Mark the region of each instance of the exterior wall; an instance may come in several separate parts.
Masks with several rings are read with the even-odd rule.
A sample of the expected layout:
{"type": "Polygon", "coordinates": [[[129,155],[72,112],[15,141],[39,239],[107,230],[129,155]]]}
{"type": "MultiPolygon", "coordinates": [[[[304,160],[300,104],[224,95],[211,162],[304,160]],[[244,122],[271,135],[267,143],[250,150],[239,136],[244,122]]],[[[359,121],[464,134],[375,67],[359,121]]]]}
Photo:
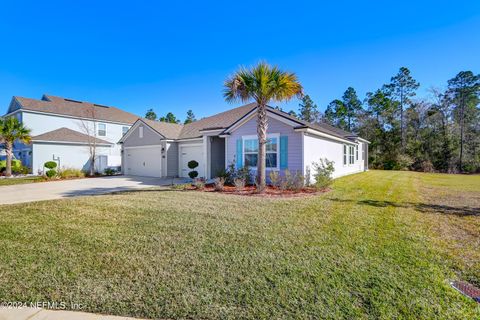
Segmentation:
{"type": "Polygon", "coordinates": [[[210,169],[211,177],[216,177],[220,171],[226,167],[225,158],[225,138],[216,137],[211,137],[210,148],[210,169]]]}
{"type": "Polygon", "coordinates": [[[178,154],[178,143],[174,142],[171,143],[167,143],[165,148],[166,152],[167,161],[165,161],[166,165],[166,170],[163,171],[167,173],[166,175],[171,177],[175,177],[178,176],[178,161],[179,163],[178,154]]]}
{"type": "Polygon", "coordinates": [[[202,154],[197,155],[193,156],[190,160],[194,159],[198,161],[201,168],[200,167],[196,169],[202,177],[207,172],[206,167],[207,159],[206,161],[204,139],[200,140],[193,140],[193,139],[190,141],[184,141],[178,142],[177,147],[178,145],[178,154],[177,152],[178,158],[178,170],[177,174],[178,176],[182,176],[182,171],[181,173],[182,167],[182,160],[183,160],[180,153],[182,152],[182,146],[198,146],[202,147],[202,154]]]}
{"type": "Polygon", "coordinates": [[[364,162],[362,159],[362,143],[359,144],[359,159],[354,161],[354,164],[350,165],[349,166],[347,158],[347,165],[343,165],[343,149],[344,143],[337,141],[315,136],[305,134],[303,144],[304,146],[305,172],[307,171],[307,167],[310,168],[311,174],[313,174],[312,162],[318,162],[320,158],[326,158],[331,161],[334,161],[334,166],[335,170],[332,177],[337,177],[363,171],[364,169],[364,162]]]}
{"type": "MultiPolygon", "coordinates": [[[[48,143],[34,143],[32,146],[33,155],[32,160],[32,173],[36,174],[44,171],[44,163],[48,161],[53,161],[54,159],[58,159],[57,164],[59,163],[59,168],[73,168],[87,170],[89,169],[90,157],[88,146],[84,145],[58,144],[48,143]]],[[[100,156],[109,154],[112,148],[104,147],[97,147],[97,155],[100,156]]]]}
{"type": "MultiPolygon", "coordinates": [[[[84,133],[82,129],[82,120],[73,118],[51,115],[39,114],[22,111],[21,113],[21,119],[25,126],[31,129],[31,135],[34,136],[61,128],[63,127],[84,133]]],[[[99,136],[98,138],[105,140],[114,144],[113,148],[109,148],[105,155],[108,155],[108,166],[115,167],[121,166],[121,146],[117,144],[123,135],[123,127],[129,127],[132,125],[111,123],[107,122],[97,121],[96,123],[106,123],[106,136],[99,136]]],[[[94,121],[83,120],[85,124],[92,127],[96,124],[94,121]]],[[[22,149],[25,147],[20,144],[15,149],[22,149]]],[[[32,165],[32,169],[35,174],[36,171],[32,165]]],[[[34,155],[35,150],[32,150],[32,157],[34,155]]]]}
{"type": "MultiPolygon", "coordinates": [[[[303,173],[304,168],[303,165],[302,137],[302,133],[294,131],[293,127],[270,117],[268,119],[268,127],[267,134],[273,134],[278,133],[282,136],[288,136],[288,155],[287,160],[289,171],[299,171],[303,173]]],[[[244,136],[257,134],[256,128],[257,126],[255,116],[236,130],[228,137],[226,139],[226,167],[234,161],[236,154],[236,141],[244,136]]],[[[267,169],[268,172],[271,169],[267,169]]]]}
{"type": "Polygon", "coordinates": [[[143,124],[138,125],[125,140],[123,143],[124,147],[137,146],[156,145],[160,145],[163,137],[149,127],[143,124]],[[141,127],[143,127],[143,138],[140,138],[139,132],[141,127]]]}

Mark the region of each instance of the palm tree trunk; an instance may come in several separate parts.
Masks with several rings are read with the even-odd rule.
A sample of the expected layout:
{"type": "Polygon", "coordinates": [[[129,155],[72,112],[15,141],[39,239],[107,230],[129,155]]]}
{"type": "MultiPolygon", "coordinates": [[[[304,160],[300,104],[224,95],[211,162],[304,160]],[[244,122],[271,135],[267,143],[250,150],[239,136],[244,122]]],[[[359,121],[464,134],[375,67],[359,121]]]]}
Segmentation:
{"type": "Polygon", "coordinates": [[[6,160],[6,171],[5,173],[7,177],[10,177],[12,174],[12,167],[13,143],[10,141],[5,141],[6,160]]]}
{"type": "Polygon", "coordinates": [[[268,126],[267,119],[267,115],[266,104],[260,103],[257,109],[257,131],[259,147],[258,153],[257,170],[257,191],[262,194],[265,190],[266,182],[266,153],[267,131],[268,126]]]}

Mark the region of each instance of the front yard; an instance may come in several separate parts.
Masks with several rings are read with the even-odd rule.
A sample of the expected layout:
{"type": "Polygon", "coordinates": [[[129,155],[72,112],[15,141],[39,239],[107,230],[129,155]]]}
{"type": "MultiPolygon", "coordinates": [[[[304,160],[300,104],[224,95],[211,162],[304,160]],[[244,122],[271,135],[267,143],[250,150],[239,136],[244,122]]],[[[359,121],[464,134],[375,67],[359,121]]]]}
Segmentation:
{"type": "Polygon", "coordinates": [[[480,318],[480,307],[473,300],[463,297],[449,286],[449,279],[462,279],[480,285],[480,176],[454,176],[405,172],[371,171],[339,179],[334,183],[333,191],[317,196],[287,199],[268,199],[192,191],[150,190],[111,195],[3,206],[0,221],[0,301],[59,301],[80,303],[85,311],[152,318],[355,318],[471,319],[480,318]]]}
{"type": "Polygon", "coordinates": [[[0,178],[0,186],[11,185],[24,184],[38,182],[44,181],[44,177],[32,176],[27,176],[29,177],[11,178],[0,178]]]}

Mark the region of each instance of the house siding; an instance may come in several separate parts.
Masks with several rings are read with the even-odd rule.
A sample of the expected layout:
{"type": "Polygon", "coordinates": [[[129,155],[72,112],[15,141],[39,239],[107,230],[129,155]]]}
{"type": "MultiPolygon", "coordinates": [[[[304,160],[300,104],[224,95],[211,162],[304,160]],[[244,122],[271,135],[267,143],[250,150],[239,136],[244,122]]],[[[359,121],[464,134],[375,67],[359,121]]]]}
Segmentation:
{"type": "Polygon", "coordinates": [[[347,165],[343,165],[343,149],[344,143],[326,138],[305,134],[304,137],[304,146],[305,172],[307,172],[307,168],[310,168],[311,176],[313,173],[312,162],[318,162],[320,158],[325,158],[330,161],[334,161],[334,166],[335,170],[333,174],[334,178],[350,174],[364,171],[364,160],[362,160],[362,148],[363,144],[359,142],[359,159],[354,161],[354,164],[350,165],[347,158],[347,165]]]}
{"type": "MultiPolygon", "coordinates": [[[[268,127],[267,134],[273,134],[278,133],[282,136],[288,136],[288,154],[287,158],[288,168],[291,172],[298,171],[303,172],[304,168],[303,167],[302,133],[294,131],[293,127],[278,120],[268,117],[268,127]]],[[[226,138],[226,145],[227,151],[226,166],[227,166],[234,161],[236,154],[236,141],[244,136],[257,134],[257,129],[256,117],[254,117],[248,121],[233,132],[230,136],[226,138]]]]}
{"type": "MultiPolygon", "coordinates": [[[[35,136],[64,127],[79,132],[85,133],[82,128],[83,124],[93,128],[95,121],[45,114],[39,114],[26,111],[20,111],[17,115],[25,126],[32,130],[30,135],[35,136]]],[[[113,143],[112,147],[104,150],[105,154],[108,158],[108,166],[115,167],[121,166],[121,146],[117,143],[123,135],[122,129],[124,126],[129,127],[132,125],[125,125],[99,121],[95,123],[106,123],[106,136],[98,138],[113,143]]],[[[56,156],[70,159],[73,155],[72,161],[68,162],[64,162],[65,166],[78,168],[78,162],[73,161],[75,155],[82,159],[84,153],[79,151],[78,147],[70,150],[59,147],[56,156]]],[[[39,164],[35,163],[33,159],[27,160],[26,158],[26,163],[32,163],[32,172],[35,173],[39,164]]],[[[26,146],[19,144],[15,146],[15,152],[22,151],[26,146]]],[[[32,147],[32,157],[35,158],[35,151],[32,147]]],[[[37,155],[37,159],[41,156],[42,155],[37,155]]]]}
{"type": "Polygon", "coordinates": [[[162,136],[152,129],[146,125],[141,124],[133,130],[128,136],[123,143],[124,147],[136,146],[161,145],[162,136]],[[139,128],[143,126],[143,138],[140,138],[139,133],[139,128]]]}

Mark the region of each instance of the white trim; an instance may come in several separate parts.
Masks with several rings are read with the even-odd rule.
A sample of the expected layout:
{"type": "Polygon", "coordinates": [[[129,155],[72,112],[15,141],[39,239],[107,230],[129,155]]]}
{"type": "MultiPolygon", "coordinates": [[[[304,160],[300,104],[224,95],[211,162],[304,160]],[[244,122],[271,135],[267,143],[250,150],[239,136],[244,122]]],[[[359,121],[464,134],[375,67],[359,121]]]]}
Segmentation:
{"type": "Polygon", "coordinates": [[[225,128],[220,128],[222,129],[215,129],[199,130],[199,131],[203,133],[219,133],[223,132],[225,128]]]}
{"type": "Polygon", "coordinates": [[[199,138],[189,138],[183,139],[173,140],[171,141],[180,142],[187,142],[198,141],[202,141],[203,143],[203,137],[199,138]]]}
{"type": "MultiPolygon", "coordinates": [[[[277,151],[275,152],[277,155],[277,166],[275,167],[267,167],[266,165],[266,170],[280,170],[280,133],[269,133],[271,134],[267,134],[267,139],[272,138],[276,138],[277,144],[277,151]]],[[[242,136],[242,149],[243,165],[244,167],[246,162],[245,159],[245,140],[254,140],[254,139],[258,140],[258,135],[246,135],[242,136]]],[[[248,167],[253,170],[257,170],[257,169],[256,165],[255,167],[251,166],[253,167],[248,167]]],[[[270,153],[275,153],[273,152],[267,152],[270,153]]],[[[257,158],[258,156],[258,151],[257,153],[257,158]]]]}
{"type": "Polygon", "coordinates": [[[147,148],[158,147],[162,147],[162,144],[158,144],[154,145],[148,145],[136,146],[124,147],[122,148],[126,150],[129,149],[134,149],[147,148]]]}
{"type": "Polygon", "coordinates": [[[81,117],[77,117],[69,115],[54,113],[37,111],[28,109],[21,107],[21,108],[4,115],[1,117],[5,117],[13,115],[19,112],[33,113],[36,114],[47,115],[66,118],[75,119],[85,120],[95,122],[104,122],[123,125],[123,124],[131,126],[133,124],[131,123],[127,123],[108,120],[102,119],[98,119],[81,117]]]}
{"type": "Polygon", "coordinates": [[[340,138],[324,133],[314,129],[308,128],[298,128],[293,130],[296,132],[304,132],[304,133],[318,136],[326,138],[333,140],[338,141],[349,144],[353,145],[357,144],[355,142],[340,138]]]}
{"type": "MultiPolygon", "coordinates": [[[[78,142],[62,141],[58,141],[40,140],[32,140],[32,144],[37,143],[41,143],[46,144],[44,143],[51,144],[60,144],[79,145],[87,145],[90,143],[86,142],[78,142]]],[[[114,143],[96,143],[97,146],[107,146],[111,147],[115,145],[114,143]]]]}
{"type": "MultiPolygon", "coordinates": [[[[246,115],[244,117],[242,120],[236,123],[223,132],[228,133],[229,133],[233,132],[243,125],[247,122],[253,119],[256,115],[257,108],[255,108],[246,115]]],[[[278,115],[274,113],[270,110],[269,111],[267,106],[267,117],[269,117],[276,120],[284,123],[293,127],[298,125],[301,123],[291,120],[287,119],[278,115]]]]}

